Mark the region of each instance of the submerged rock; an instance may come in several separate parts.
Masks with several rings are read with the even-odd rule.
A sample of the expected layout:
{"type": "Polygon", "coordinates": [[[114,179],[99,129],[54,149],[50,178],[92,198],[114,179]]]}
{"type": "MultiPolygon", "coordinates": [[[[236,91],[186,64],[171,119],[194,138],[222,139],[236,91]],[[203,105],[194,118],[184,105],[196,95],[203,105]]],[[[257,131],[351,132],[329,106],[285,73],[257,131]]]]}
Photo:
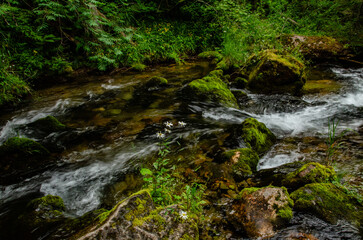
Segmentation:
{"type": "Polygon", "coordinates": [[[289,55],[280,55],[272,50],[268,50],[252,56],[248,61],[246,69],[248,77],[248,88],[259,93],[287,93],[296,94],[300,92],[306,81],[305,65],[295,58],[289,55]]]}
{"type": "Polygon", "coordinates": [[[338,220],[343,219],[359,227],[362,227],[363,219],[362,213],[363,211],[363,205],[357,201],[357,199],[346,194],[342,188],[338,187],[331,183],[311,183],[295,191],[291,194],[291,198],[295,201],[295,209],[312,213],[313,214],[332,224],[336,224],[338,220]]]}
{"type": "Polygon", "coordinates": [[[233,107],[238,108],[237,102],[235,97],[229,89],[226,83],[221,79],[223,75],[223,70],[216,70],[211,72],[206,76],[201,79],[198,79],[191,82],[184,88],[184,93],[192,98],[196,98],[199,100],[204,100],[216,102],[228,107],[233,107]]]}
{"type": "Polygon", "coordinates": [[[242,123],[241,128],[241,134],[242,138],[247,145],[249,147],[256,151],[256,152],[260,154],[264,153],[269,150],[269,148],[273,145],[276,140],[276,138],[274,134],[265,126],[265,124],[260,122],[253,118],[248,118],[242,123]]]}
{"type": "Polygon", "coordinates": [[[249,237],[260,237],[265,238],[272,237],[275,233],[275,229],[276,229],[282,226],[291,219],[293,215],[291,207],[293,206],[293,202],[290,198],[285,188],[271,187],[267,187],[263,188],[247,188],[241,191],[238,198],[233,205],[233,210],[230,216],[231,222],[236,222],[241,225],[249,237]]]}
{"type": "Polygon", "coordinates": [[[15,137],[7,140],[4,144],[0,146],[0,174],[1,172],[0,184],[4,182],[11,182],[20,180],[23,174],[36,171],[43,167],[50,161],[49,157],[50,153],[44,146],[37,142],[33,140],[25,138],[15,137]]]}
{"type": "Polygon", "coordinates": [[[287,187],[296,189],[310,183],[323,183],[332,182],[336,180],[336,176],[335,172],[333,168],[329,166],[325,166],[315,162],[311,162],[306,164],[297,170],[288,174],[284,179],[282,182],[282,185],[287,187]]]}
{"type": "Polygon", "coordinates": [[[117,204],[112,210],[101,214],[98,218],[99,222],[91,228],[85,229],[73,237],[80,240],[87,239],[184,239],[197,239],[199,234],[197,225],[193,218],[182,212],[177,205],[156,209],[149,193],[147,190],[142,190],[117,204]]]}
{"type": "Polygon", "coordinates": [[[66,127],[65,125],[60,122],[59,121],[58,119],[53,116],[47,116],[47,117],[39,119],[29,125],[29,126],[45,133],[50,134],[50,133],[64,130],[66,127]]]}

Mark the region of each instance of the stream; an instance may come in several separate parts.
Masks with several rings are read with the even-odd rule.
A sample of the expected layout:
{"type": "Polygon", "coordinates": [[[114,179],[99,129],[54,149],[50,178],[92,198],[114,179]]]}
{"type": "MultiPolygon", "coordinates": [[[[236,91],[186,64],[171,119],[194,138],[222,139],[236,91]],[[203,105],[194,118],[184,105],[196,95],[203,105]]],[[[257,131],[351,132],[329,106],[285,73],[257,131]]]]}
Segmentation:
{"type": "MultiPolygon", "coordinates": [[[[103,206],[113,205],[105,197],[118,182],[126,182],[129,193],[138,186],[132,182],[140,182],[135,171],[158,151],[156,132],[162,130],[164,121],[183,121],[187,124],[185,128],[176,127],[170,135],[170,139],[188,139],[188,144],[192,145],[213,133],[222,133],[225,128],[242,122],[247,118],[252,117],[264,123],[278,137],[278,143],[260,160],[258,169],[265,169],[279,166],[283,164],[310,158],[324,159],[323,150],[319,151],[328,134],[328,123],[334,119],[339,121],[337,132],[349,129],[360,133],[363,123],[363,68],[347,68],[343,66],[331,64],[322,64],[310,70],[309,81],[329,86],[327,92],[311,90],[300,97],[284,95],[270,95],[254,94],[247,91],[248,100],[241,103],[241,109],[227,108],[209,103],[189,101],[181,93],[180,88],[192,80],[205,76],[213,68],[208,62],[198,61],[179,65],[159,66],[142,73],[120,73],[110,76],[95,76],[78,79],[70,83],[55,86],[37,91],[33,102],[19,110],[0,116],[0,144],[4,143],[9,137],[22,136],[53,146],[59,152],[57,160],[48,168],[18,182],[0,186],[0,236],[8,237],[10,226],[29,200],[48,194],[61,196],[70,216],[79,216],[103,206]],[[67,126],[67,130],[43,136],[27,125],[49,115],[55,116],[67,126]],[[170,87],[144,95],[139,93],[140,86],[153,76],[166,77],[170,87]]],[[[354,179],[355,186],[362,189],[363,176],[362,171],[363,151],[360,137],[357,148],[345,150],[351,160],[347,164],[343,157],[337,160],[337,168],[350,173],[354,179]]],[[[341,228],[337,227],[329,232],[321,233],[323,239],[338,239],[341,228]]],[[[312,228],[312,222],[321,225],[321,220],[311,217],[311,224],[304,222],[306,228],[312,228]]],[[[354,236],[354,231],[348,230],[345,236],[354,236]]]]}

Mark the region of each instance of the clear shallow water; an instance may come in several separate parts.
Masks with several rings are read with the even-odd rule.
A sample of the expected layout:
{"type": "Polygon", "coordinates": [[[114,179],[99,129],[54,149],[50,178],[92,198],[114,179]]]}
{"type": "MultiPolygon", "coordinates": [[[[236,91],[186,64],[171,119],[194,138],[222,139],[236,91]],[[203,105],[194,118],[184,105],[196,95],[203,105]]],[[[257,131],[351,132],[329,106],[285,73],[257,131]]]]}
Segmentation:
{"type": "MultiPolygon", "coordinates": [[[[0,143],[13,136],[23,136],[46,142],[50,139],[61,139],[65,133],[58,133],[52,136],[41,137],[33,135],[28,129],[20,127],[49,115],[56,116],[69,127],[76,141],[69,145],[51,169],[18,183],[7,186],[0,186],[0,206],[5,206],[0,215],[10,211],[5,205],[34,193],[58,195],[63,198],[68,211],[72,214],[80,215],[97,208],[102,204],[102,195],[106,187],[118,179],[122,175],[143,164],[157,149],[156,133],[164,128],[161,124],[167,120],[183,121],[188,124],[186,128],[177,128],[171,137],[174,141],[178,137],[187,138],[195,135],[202,136],[212,132],[221,132],[230,125],[240,123],[248,117],[253,117],[266,124],[279,138],[315,136],[323,138],[327,135],[328,121],[334,118],[340,120],[338,131],[348,128],[355,129],[363,124],[363,69],[347,69],[335,66],[329,66],[323,71],[328,71],[342,86],[339,92],[322,95],[312,94],[298,98],[286,96],[268,96],[249,93],[249,99],[245,108],[239,109],[221,107],[212,104],[196,102],[184,102],[179,90],[183,83],[206,75],[210,69],[209,63],[201,62],[179,66],[157,67],[150,72],[88,79],[65,86],[59,86],[40,91],[40,100],[8,116],[1,117],[0,143]],[[164,76],[169,80],[170,87],[159,91],[155,91],[143,97],[138,95],[138,86],[153,76],[164,76]]],[[[304,154],[296,150],[276,151],[277,145],[260,160],[260,169],[278,166],[285,163],[304,159],[304,154]]]]}

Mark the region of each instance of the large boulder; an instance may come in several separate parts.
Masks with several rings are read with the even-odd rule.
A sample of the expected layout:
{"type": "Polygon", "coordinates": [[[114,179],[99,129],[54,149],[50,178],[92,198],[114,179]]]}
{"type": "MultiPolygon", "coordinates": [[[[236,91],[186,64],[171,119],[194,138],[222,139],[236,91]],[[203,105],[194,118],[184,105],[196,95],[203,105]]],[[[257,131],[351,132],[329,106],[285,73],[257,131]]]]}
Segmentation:
{"type": "Polygon", "coordinates": [[[253,118],[248,118],[242,123],[241,128],[241,136],[244,141],[248,147],[252,148],[254,150],[259,154],[263,154],[263,153],[267,152],[274,143],[276,139],[275,135],[265,126],[265,124],[260,122],[253,118]]]}
{"type": "Polygon", "coordinates": [[[189,216],[176,205],[156,209],[153,203],[151,196],[147,190],[143,190],[127,198],[116,205],[112,210],[103,213],[98,217],[99,222],[89,228],[84,229],[74,236],[75,239],[83,240],[86,239],[171,239],[197,239],[199,235],[198,228],[193,217],[189,216]]]}
{"type": "Polygon", "coordinates": [[[227,84],[221,79],[223,75],[223,70],[216,70],[211,72],[206,76],[201,79],[197,79],[191,82],[184,88],[183,92],[185,95],[198,100],[216,102],[228,107],[233,107],[237,108],[238,106],[237,101],[235,97],[229,89],[227,84]]]}
{"type": "Polygon", "coordinates": [[[257,170],[257,165],[259,160],[259,156],[256,152],[249,148],[242,148],[240,149],[230,150],[223,153],[222,156],[224,160],[231,164],[233,175],[237,180],[242,180],[243,177],[250,175],[257,170]]]}
{"type": "Polygon", "coordinates": [[[248,78],[248,88],[254,92],[270,94],[279,93],[283,93],[298,94],[306,82],[306,78],[305,67],[303,63],[297,59],[289,55],[281,55],[274,51],[266,50],[250,57],[246,63],[245,72],[248,78]]]}
{"type": "Polygon", "coordinates": [[[275,234],[275,230],[287,223],[293,216],[292,210],[293,202],[290,198],[285,188],[271,187],[267,187],[263,188],[247,188],[241,191],[236,201],[234,202],[233,207],[229,217],[231,222],[241,225],[249,237],[254,238],[266,238],[271,237],[275,234]]]}
{"type": "Polygon", "coordinates": [[[309,212],[326,221],[333,224],[336,224],[338,220],[344,219],[357,226],[362,228],[363,218],[362,214],[363,210],[363,206],[357,199],[349,195],[341,188],[331,183],[312,183],[300,188],[292,193],[291,196],[295,203],[295,209],[306,212],[309,212]]]}
{"type": "Polygon", "coordinates": [[[282,181],[282,185],[291,188],[296,189],[310,183],[325,183],[332,182],[336,180],[336,176],[335,172],[333,168],[329,166],[325,166],[315,162],[311,162],[306,164],[297,170],[286,175],[282,181]]]}

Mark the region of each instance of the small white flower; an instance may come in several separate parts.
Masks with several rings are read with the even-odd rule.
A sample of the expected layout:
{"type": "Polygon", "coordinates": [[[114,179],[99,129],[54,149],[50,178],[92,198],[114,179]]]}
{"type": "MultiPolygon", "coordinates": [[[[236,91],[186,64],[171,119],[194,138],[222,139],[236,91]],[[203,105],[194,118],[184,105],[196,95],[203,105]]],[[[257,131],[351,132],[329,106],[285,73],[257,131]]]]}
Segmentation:
{"type": "Polygon", "coordinates": [[[170,122],[168,121],[165,123],[166,127],[171,128],[173,127],[173,124],[170,122]]]}
{"type": "Polygon", "coordinates": [[[179,121],[178,124],[179,126],[184,127],[186,126],[186,123],[182,121],[179,121]]]}
{"type": "Polygon", "coordinates": [[[187,212],[181,210],[179,213],[181,218],[185,220],[188,218],[187,212]]]}
{"type": "Polygon", "coordinates": [[[157,138],[162,139],[165,137],[165,134],[161,132],[159,132],[156,134],[157,138]]]}
{"type": "Polygon", "coordinates": [[[170,130],[166,128],[164,130],[165,133],[171,133],[171,130],[170,130]]]}

